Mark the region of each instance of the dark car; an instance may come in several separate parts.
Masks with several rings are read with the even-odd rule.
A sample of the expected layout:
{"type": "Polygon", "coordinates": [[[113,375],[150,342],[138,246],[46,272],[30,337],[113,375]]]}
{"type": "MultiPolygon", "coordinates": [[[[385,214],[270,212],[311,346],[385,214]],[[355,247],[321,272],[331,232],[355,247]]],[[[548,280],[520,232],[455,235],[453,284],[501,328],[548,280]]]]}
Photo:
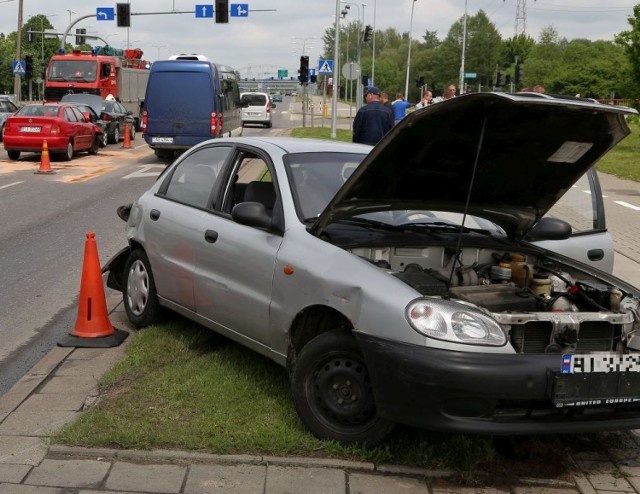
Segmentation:
{"type": "Polygon", "coordinates": [[[115,100],[103,100],[99,95],[83,94],[69,94],[62,97],[61,102],[67,102],[82,103],[91,107],[100,117],[105,124],[107,136],[105,142],[112,143],[116,143],[125,138],[124,137],[125,126],[128,122],[131,141],[135,139],[135,119],[131,111],[126,110],[124,106],[119,102],[115,100]]]}
{"type": "Polygon", "coordinates": [[[93,123],[97,126],[102,130],[102,134],[100,137],[100,147],[106,147],[108,142],[107,129],[107,124],[95,110],[92,106],[84,103],[75,103],[75,105],[85,117],[85,118],[93,123]]]}
{"type": "Polygon", "coordinates": [[[124,138],[126,126],[128,123],[131,141],[135,139],[136,128],[135,123],[135,119],[131,111],[127,110],[121,103],[115,100],[102,100],[101,117],[107,123],[108,129],[108,141],[112,143],[117,143],[124,138]]]}

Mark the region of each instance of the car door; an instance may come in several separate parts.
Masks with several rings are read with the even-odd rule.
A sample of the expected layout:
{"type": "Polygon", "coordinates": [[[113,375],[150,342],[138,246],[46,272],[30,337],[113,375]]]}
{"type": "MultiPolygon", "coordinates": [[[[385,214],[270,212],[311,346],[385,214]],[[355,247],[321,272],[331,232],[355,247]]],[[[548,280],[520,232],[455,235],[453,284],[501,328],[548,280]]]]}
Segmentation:
{"type": "Polygon", "coordinates": [[[77,124],[78,128],[78,135],[81,140],[83,149],[87,149],[91,147],[94,139],[94,127],[90,120],[86,118],[78,108],[74,107],[69,107],[74,114],[78,122],[77,124]]]}
{"type": "Polygon", "coordinates": [[[227,177],[223,195],[218,202],[217,211],[206,219],[196,255],[198,260],[198,271],[194,276],[194,284],[197,313],[217,324],[263,345],[269,345],[269,310],[276,257],[283,239],[282,235],[260,228],[238,224],[231,219],[230,212],[234,204],[248,200],[263,202],[271,214],[278,214],[280,201],[276,186],[270,179],[274,176],[271,162],[266,155],[247,148],[238,147],[233,157],[232,168],[227,177]],[[245,192],[252,182],[260,191],[258,196],[248,197],[245,192]]]}
{"type": "Polygon", "coordinates": [[[87,143],[87,138],[85,130],[81,124],[77,114],[73,112],[73,108],[69,107],[65,107],[63,113],[63,118],[66,123],[67,131],[70,137],[74,142],[74,150],[80,150],[85,149],[90,146],[87,143]]]}
{"type": "Polygon", "coordinates": [[[605,213],[601,189],[595,168],[590,168],[546,215],[562,219],[571,224],[573,232],[569,239],[564,240],[536,242],[536,244],[546,248],[595,267],[612,274],[614,261],[614,247],[613,238],[606,228],[605,213]]]}
{"type": "Polygon", "coordinates": [[[146,249],[152,268],[158,293],[163,298],[192,311],[196,308],[193,279],[200,270],[198,259],[202,249],[201,244],[205,242],[204,236],[211,214],[210,204],[216,200],[216,192],[221,169],[232,148],[228,146],[202,148],[184,158],[164,180],[157,194],[147,196],[144,208],[146,217],[144,219],[150,226],[144,229],[146,249]]]}

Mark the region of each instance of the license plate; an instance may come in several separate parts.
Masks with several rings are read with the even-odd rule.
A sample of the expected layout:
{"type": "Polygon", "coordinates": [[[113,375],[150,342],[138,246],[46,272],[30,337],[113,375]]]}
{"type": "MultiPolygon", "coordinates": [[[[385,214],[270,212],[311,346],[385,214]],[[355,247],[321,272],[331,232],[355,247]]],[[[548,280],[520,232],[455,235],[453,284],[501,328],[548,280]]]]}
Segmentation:
{"type": "Polygon", "coordinates": [[[171,137],[152,137],[151,140],[152,143],[167,144],[172,144],[175,140],[171,137]]]}
{"type": "Polygon", "coordinates": [[[640,403],[640,355],[617,355],[606,352],[581,355],[574,355],[568,354],[562,356],[560,373],[555,374],[552,399],[556,408],[640,403]]]}
{"type": "Polygon", "coordinates": [[[258,112],[246,112],[246,115],[249,116],[258,116],[261,114],[258,112]]]}
{"type": "Polygon", "coordinates": [[[23,126],[19,128],[21,132],[38,133],[42,130],[41,129],[40,127],[27,126],[23,126]]]}
{"type": "Polygon", "coordinates": [[[618,355],[607,352],[597,352],[592,354],[580,355],[566,354],[562,356],[561,370],[562,374],[593,373],[626,372],[640,372],[640,354],[634,354],[618,355]]]}

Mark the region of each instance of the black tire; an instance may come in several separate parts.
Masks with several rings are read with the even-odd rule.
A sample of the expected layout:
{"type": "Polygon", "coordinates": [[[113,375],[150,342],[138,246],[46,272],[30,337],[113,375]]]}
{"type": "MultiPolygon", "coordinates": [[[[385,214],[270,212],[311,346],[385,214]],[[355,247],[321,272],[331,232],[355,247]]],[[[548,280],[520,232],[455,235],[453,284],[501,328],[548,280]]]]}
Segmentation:
{"type": "Polygon", "coordinates": [[[108,134],[106,130],[106,128],[104,132],[100,137],[100,147],[106,147],[109,141],[108,134]]]}
{"type": "Polygon", "coordinates": [[[20,151],[7,150],[7,153],[10,160],[18,160],[20,156],[20,151]]]}
{"type": "Polygon", "coordinates": [[[148,258],[145,252],[141,249],[134,249],[131,253],[125,265],[124,277],[123,296],[124,305],[127,316],[131,323],[139,328],[148,326],[160,320],[161,310],[158,299],[153,276],[148,258]]]}
{"type": "Polygon", "coordinates": [[[101,136],[99,135],[95,135],[94,138],[93,142],[91,146],[88,151],[89,156],[90,155],[96,155],[98,152],[100,145],[101,140],[101,136]]]}
{"type": "Polygon", "coordinates": [[[268,128],[272,128],[272,122],[270,122],[266,124],[267,129],[268,128]]]}
{"type": "Polygon", "coordinates": [[[135,122],[131,124],[130,125],[130,139],[131,141],[135,140],[136,132],[136,127],[135,122]]]}
{"type": "Polygon", "coordinates": [[[61,156],[63,161],[70,161],[73,157],[74,152],[73,145],[73,141],[70,139],[68,142],[66,149],[62,154],[61,156]]]}
{"type": "Polygon", "coordinates": [[[120,135],[119,128],[117,125],[115,125],[112,132],[109,137],[109,142],[112,143],[118,143],[120,139],[120,135]]]}
{"type": "Polygon", "coordinates": [[[291,387],[293,402],[298,415],[315,436],[321,439],[334,440],[343,444],[360,444],[370,446],[377,444],[390,434],[395,424],[379,417],[377,412],[368,370],[354,336],[346,330],[333,330],[315,337],[303,348],[293,366],[291,374],[291,387]]]}

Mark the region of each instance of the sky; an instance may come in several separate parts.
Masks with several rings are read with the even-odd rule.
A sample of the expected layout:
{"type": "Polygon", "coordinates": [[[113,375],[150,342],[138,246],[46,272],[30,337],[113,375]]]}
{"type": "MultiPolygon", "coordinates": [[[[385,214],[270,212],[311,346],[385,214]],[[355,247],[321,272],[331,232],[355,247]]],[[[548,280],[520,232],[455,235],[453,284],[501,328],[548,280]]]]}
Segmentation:
{"type": "MultiPolygon", "coordinates": [[[[213,18],[195,18],[195,5],[215,5],[215,0],[131,0],[131,28],[118,28],[115,21],[96,21],[96,9],[100,7],[116,8],[116,0],[0,0],[0,33],[16,32],[19,3],[23,4],[23,23],[32,15],[45,14],[60,34],[78,19],[71,31],[81,28],[108,41],[110,45],[122,48],[142,48],[146,60],[165,59],[175,53],[198,53],[208,56],[212,61],[231,66],[240,72],[243,77],[263,77],[276,76],[279,69],[288,70],[288,76],[297,76],[300,54],[310,55],[310,67],[315,67],[322,51],[322,36],[327,28],[333,29],[335,25],[336,0],[230,0],[230,4],[247,4],[249,11],[247,17],[229,17],[229,24],[216,24],[213,18]]],[[[468,15],[474,15],[482,8],[504,39],[514,36],[517,26],[521,32],[526,18],[526,34],[537,40],[542,29],[553,25],[560,36],[569,39],[613,40],[615,34],[630,28],[627,20],[633,13],[634,0],[437,0],[349,0],[340,4],[340,9],[349,4],[348,14],[341,22],[353,22],[359,19],[381,31],[391,27],[402,33],[411,31],[413,39],[420,40],[425,31],[436,31],[440,40],[446,36],[452,24],[463,17],[466,9],[468,15]]]]}

